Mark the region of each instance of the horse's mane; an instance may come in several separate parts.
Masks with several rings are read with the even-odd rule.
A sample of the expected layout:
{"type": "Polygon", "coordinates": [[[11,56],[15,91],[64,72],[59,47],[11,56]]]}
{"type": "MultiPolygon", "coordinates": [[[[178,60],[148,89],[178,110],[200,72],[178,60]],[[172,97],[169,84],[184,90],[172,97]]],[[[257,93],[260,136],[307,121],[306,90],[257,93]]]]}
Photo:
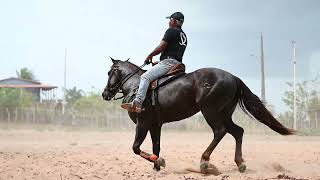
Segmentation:
{"type": "Polygon", "coordinates": [[[128,65],[130,68],[134,69],[138,68],[142,71],[144,72],[147,70],[144,70],[139,67],[133,63],[129,61],[125,61],[124,63],[128,65]]]}
{"type": "Polygon", "coordinates": [[[138,66],[133,63],[129,61],[125,61],[124,63],[126,63],[130,66],[136,68],[140,68],[138,66]]]}

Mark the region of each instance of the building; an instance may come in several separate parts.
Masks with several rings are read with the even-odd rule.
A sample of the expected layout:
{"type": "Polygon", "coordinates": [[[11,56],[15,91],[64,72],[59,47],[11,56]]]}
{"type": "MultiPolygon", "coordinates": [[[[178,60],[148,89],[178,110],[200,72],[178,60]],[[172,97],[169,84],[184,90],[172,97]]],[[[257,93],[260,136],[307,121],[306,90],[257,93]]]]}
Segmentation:
{"type": "Polygon", "coordinates": [[[13,88],[22,89],[33,94],[37,101],[41,102],[44,100],[55,100],[56,98],[56,94],[57,86],[52,86],[40,83],[41,82],[33,81],[19,78],[11,77],[13,78],[9,78],[1,80],[0,81],[0,88],[13,88]]]}

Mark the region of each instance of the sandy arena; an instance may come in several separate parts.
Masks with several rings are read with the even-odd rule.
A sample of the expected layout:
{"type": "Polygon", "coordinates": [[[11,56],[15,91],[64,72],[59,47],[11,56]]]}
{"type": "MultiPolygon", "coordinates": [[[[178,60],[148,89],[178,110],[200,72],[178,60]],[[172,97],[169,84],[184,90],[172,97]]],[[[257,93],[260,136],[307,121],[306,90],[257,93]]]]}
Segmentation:
{"type": "MultiPolygon", "coordinates": [[[[159,172],[153,171],[152,164],[135,155],[131,148],[135,132],[90,132],[84,131],[68,132],[48,131],[42,132],[30,130],[0,130],[0,180],[15,179],[52,179],[56,180],[75,179],[156,179],[170,180],[181,179],[191,180],[200,179],[281,179],[320,179],[320,137],[307,137],[297,136],[285,137],[272,135],[268,136],[248,135],[244,136],[243,155],[248,169],[244,174],[239,173],[234,162],[234,140],[229,134],[224,138],[212,154],[211,161],[223,174],[217,176],[192,173],[185,170],[189,168],[199,169],[199,161],[202,153],[209,144],[213,137],[212,133],[186,132],[162,132],[161,156],[166,159],[167,166],[159,172]]],[[[141,149],[151,153],[151,142],[149,134],[141,149]]]]}

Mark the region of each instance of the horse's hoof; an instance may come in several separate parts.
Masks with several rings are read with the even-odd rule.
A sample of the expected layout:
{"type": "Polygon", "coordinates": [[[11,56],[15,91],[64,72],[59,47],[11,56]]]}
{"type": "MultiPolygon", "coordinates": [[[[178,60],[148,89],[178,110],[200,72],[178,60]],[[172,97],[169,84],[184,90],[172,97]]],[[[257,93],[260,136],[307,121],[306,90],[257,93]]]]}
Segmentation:
{"type": "Polygon", "coordinates": [[[208,162],[204,162],[200,164],[200,172],[204,174],[207,174],[209,166],[209,163],[208,162]]]}
{"type": "Polygon", "coordinates": [[[153,169],[156,171],[160,171],[161,168],[159,167],[161,166],[155,163],[153,169]]]}
{"type": "Polygon", "coordinates": [[[166,167],[166,161],[161,157],[159,157],[156,162],[161,166],[164,167],[166,167]]]}
{"type": "Polygon", "coordinates": [[[159,157],[155,162],[155,167],[156,165],[160,167],[158,168],[162,167],[166,167],[165,159],[161,157],[159,157]]]}
{"type": "Polygon", "coordinates": [[[239,171],[240,173],[244,173],[246,169],[246,165],[244,164],[242,164],[238,166],[239,171]]]}

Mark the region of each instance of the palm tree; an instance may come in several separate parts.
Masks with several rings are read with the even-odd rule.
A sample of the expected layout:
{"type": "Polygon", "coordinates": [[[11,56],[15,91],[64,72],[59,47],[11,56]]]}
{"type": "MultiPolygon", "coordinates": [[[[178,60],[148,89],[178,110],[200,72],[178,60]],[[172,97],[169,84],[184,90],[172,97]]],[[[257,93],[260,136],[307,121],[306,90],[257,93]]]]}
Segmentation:
{"type": "Polygon", "coordinates": [[[72,104],[74,103],[82,97],[84,96],[84,91],[80,89],[78,89],[75,87],[71,88],[73,89],[66,89],[66,102],[67,100],[68,104],[72,104]]]}
{"type": "Polygon", "coordinates": [[[23,68],[22,68],[18,71],[16,71],[16,73],[18,77],[19,78],[20,78],[33,81],[37,81],[35,76],[32,70],[29,69],[25,67],[23,68]]]}

